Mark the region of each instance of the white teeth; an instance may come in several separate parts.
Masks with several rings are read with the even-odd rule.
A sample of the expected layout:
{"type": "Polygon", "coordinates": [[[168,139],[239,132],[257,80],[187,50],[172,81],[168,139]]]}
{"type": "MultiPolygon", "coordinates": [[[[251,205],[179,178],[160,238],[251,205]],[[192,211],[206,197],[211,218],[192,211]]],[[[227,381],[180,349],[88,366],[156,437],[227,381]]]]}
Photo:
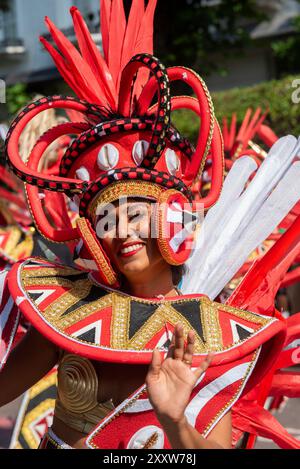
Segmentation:
{"type": "Polygon", "coordinates": [[[138,249],[143,245],[141,244],[135,244],[137,245],[133,245],[125,248],[121,250],[121,254],[123,254],[127,253],[132,252],[138,249]]]}

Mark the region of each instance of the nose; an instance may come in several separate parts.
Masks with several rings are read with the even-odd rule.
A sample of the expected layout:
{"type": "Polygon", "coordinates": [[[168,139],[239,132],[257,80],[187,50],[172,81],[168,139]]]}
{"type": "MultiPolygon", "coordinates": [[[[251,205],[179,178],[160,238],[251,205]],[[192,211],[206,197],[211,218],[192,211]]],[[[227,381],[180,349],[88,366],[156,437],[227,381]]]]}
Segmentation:
{"type": "Polygon", "coordinates": [[[134,223],[131,223],[128,219],[127,214],[122,214],[119,218],[118,228],[118,232],[117,234],[118,238],[123,240],[134,236],[135,234],[134,223]]]}

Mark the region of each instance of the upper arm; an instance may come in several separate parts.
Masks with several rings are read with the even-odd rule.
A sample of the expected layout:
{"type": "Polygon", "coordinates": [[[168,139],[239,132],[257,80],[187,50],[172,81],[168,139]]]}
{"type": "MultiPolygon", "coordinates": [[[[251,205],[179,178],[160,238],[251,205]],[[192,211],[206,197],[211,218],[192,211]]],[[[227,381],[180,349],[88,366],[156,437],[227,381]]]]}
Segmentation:
{"type": "Polygon", "coordinates": [[[214,441],[225,449],[232,449],[232,426],[231,411],[228,411],[215,426],[207,438],[208,441],[214,441]]]}
{"type": "Polygon", "coordinates": [[[49,372],[57,362],[59,349],[45,338],[33,328],[30,328],[18,345],[12,351],[3,369],[0,374],[0,407],[12,401],[22,394],[49,372]]]}

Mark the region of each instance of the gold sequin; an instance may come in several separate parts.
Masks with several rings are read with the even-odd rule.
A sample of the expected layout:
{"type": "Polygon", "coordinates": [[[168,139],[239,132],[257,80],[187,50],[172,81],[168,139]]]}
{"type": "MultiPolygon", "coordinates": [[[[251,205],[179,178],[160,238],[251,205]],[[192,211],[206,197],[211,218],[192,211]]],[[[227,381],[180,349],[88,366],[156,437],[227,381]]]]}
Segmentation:
{"type": "Polygon", "coordinates": [[[105,277],[108,285],[114,285],[117,281],[117,277],[114,271],[110,265],[104,254],[99,246],[90,230],[89,226],[85,218],[81,218],[77,220],[77,226],[85,243],[88,247],[89,251],[91,251],[92,255],[96,262],[99,269],[105,277]]]}

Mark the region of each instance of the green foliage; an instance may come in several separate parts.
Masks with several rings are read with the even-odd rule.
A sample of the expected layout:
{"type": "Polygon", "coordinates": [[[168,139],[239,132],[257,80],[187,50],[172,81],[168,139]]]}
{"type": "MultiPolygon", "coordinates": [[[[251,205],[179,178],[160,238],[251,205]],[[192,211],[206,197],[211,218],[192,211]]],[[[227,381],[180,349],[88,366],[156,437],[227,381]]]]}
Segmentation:
{"type": "Polygon", "coordinates": [[[300,43],[300,16],[299,16],[293,20],[294,31],[292,35],[285,37],[283,39],[272,41],[271,46],[274,55],[278,77],[284,76],[289,73],[296,73],[300,71],[299,55],[300,43]]]}
{"type": "Polygon", "coordinates": [[[215,60],[215,53],[222,51],[223,57],[229,56],[241,51],[250,40],[249,35],[249,25],[256,24],[266,17],[257,9],[256,0],[221,0],[217,1],[207,0],[159,0],[156,15],[156,39],[155,49],[157,54],[166,65],[185,65],[194,69],[201,69],[201,74],[206,76],[214,70],[224,75],[226,71],[222,62],[215,60]]]}
{"type": "MultiPolygon", "coordinates": [[[[298,76],[288,76],[283,79],[264,82],[253,87],[241,88],[235,88],[229,91],[217,92],[212,94],[216,116],[221,124],[223,117],[231,118],[232,114],[236,112],[238,122],[241,123],[246,111],[248,107],[255,109],[260,106],[264,112],[267,108],[269,112],[266,122],[279,137],[290,133],[296,135],[300,135],[300,103],[295,105],[292,101],[292,95],[296,90],[300,88],[300,75],[298,76]],[[299,79],[299,83],[293,83],[295,79],[299,79]]],[[[173,122],[183,134],[195,142],[197,138],[199,126],[199,119],[189,111],[184,111],[180,110],[173,113],[173,122]]],[[[300,98],[300,91],[296,96],[300,98]]]]}
{"type": "Polygon", "coordinates": [[[0,11],[8,11],[10,8],[10,0],[0,0],[0,11]]]}
{"type": "Polygon", "coordinates": [[[14,85],[7,88],[6,93],[6,104],[8,113],[11,118],[13,116],[20,111],[20,109],[27,105],[31,98],[27,91],[27,85],[19,83],[14,85]]]}

